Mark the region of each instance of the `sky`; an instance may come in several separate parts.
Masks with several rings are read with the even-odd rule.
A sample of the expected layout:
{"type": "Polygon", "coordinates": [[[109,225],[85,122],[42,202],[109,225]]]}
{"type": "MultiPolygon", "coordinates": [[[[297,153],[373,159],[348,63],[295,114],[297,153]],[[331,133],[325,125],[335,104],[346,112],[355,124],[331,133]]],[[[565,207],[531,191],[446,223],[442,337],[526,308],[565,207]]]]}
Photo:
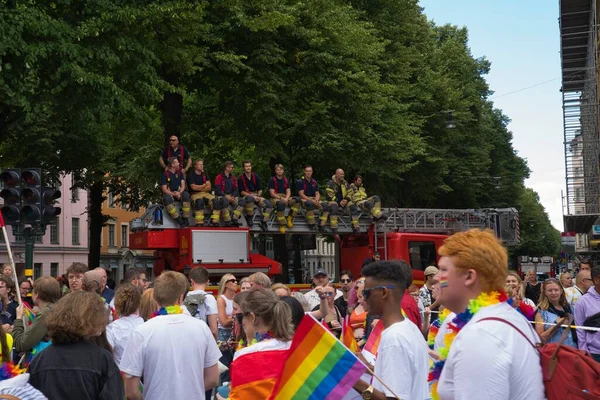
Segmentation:
{"type": "Polygon", "coordinates": [[[558,0],[503,0],[499,1],[479,0],[421,0],[420,4],[428,18],[440,26],[447,23],[467,28],[469,32],[469,46],[474,57],[485,56],[491,63],[491,70],[486,79],[494,93],[490,98],[499,109],[513,121],[508,125],[513,134],[513,145],[519,156],[527,160],[532,176],[524,183],[538,193],[554,227],[563,231],[561,191],[565,190],[562,106],[560,87],[561,82],[560,59],[560,41],[558,21],[558,0]],[[525,90],[520,90],[537,84],[541,85],[525,90]]]}

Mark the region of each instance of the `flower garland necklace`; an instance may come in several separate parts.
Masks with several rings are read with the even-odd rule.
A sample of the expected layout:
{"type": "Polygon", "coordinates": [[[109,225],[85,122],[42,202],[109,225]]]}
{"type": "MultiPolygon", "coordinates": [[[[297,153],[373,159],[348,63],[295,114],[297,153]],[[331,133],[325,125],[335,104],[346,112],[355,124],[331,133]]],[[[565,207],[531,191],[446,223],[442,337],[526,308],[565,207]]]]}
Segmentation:
{"type": "Polygon", "coordinates": [[[530,321],[534,318],[536,310],[535,308],[527,304],[522,300],[520,300],[518,307],[514,307],[514,298],[511,298],[506,302],[510,305],[530,321]]]}
{"type": "Polygon", "coordinates": [[[434,321],[430,327],[427,338],[427,342],[430,349],[433,350],[435,343],[435,339],[438,333],[441,326],[444,322],[447,317],[450,313],[450,309],[444,309],[440,314],[437,320],[434,321]]]}
{"type": "Polygon", "coordinates": [[[260,333],[262,332],[256,332],[253,339],[245,346],[244,347],[244,342],[241,338],[239,341],[236,350],[237,351],[245,347],[248,347],[258,343],[264,340],[276,338],[275,337],[271,332],[260,333]]]}
{"type": "Polygon", "coordinates": [[[182,314],[183,310],[181,306],[177,305],[172,305],[174,306],[162,307],[158,310],[154,312],[150,318],[153,318],[157,316],[164,315],[182,314]]]}
{"type": "Polygon", "coordinates": [[[444,346],[438,349],[440,359],[434,363],[429,373],[428,380],[431,386],[431,395],[434,400],[439,400],[439,396],[437,392],[437,388],[439,379],[452,344],[454,340],[462,328],[470,321],[480,308],[502,303],[507,301],[508,297],[504,291],[499,292],[495,291],[488,293],[482,293],[475,299],[470,300],[466,310],[455,317],[447,326],[447,332],[444,336],[444,346]]]}

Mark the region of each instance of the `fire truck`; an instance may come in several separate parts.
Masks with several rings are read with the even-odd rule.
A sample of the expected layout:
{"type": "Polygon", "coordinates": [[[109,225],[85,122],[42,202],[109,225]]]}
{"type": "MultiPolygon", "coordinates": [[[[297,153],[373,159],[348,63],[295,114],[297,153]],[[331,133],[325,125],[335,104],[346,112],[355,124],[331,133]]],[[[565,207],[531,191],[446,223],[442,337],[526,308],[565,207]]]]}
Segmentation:
{"type": "MultiPolygon", "coordinates": [[[[341,216],[338,229],[335,233],[326,228],[325,232],[312,230],[301,213],[295,218],[294,227],[287,230],[287,234],[318,235],[333,235],[339,245],[341,269],[349,269],[358,277],[365,260],[372,259],[377,252],[383,260],[405,260],[411,264],[415,283],[423,283],[423,270],[428,266],[437,263],[437,251],[445,238],[454,233],[474,228],[491,229],[507,246],[519,244],[519,224],[518,213],[515,208],[493,209],[411,209],[387,208],[382,210],[389,216],[385,221],[374,223],[370,215],[365,213],[360,216],[360,234],[353,234],[350,217],[341,216]]],[[[174,270],[182,272],[199,265],[208,269],[212,276],[232,273],[242,276],[260,271],[272,276],[282,273],[282,265],[276,261],[250,251],[250,234],[269,235],[281,234],[274,216],[266,223],[266,229],[259,227],[260,214],[256,212],[253,218],[253,225],[249,228],[244,220],[241,227],[180,227],[163,209],[161,205],[149,206],[143,216],[131,222],[130,248],[136,250],[155,250],[154,272],[157,276],[164,270],[174,270]]]]}

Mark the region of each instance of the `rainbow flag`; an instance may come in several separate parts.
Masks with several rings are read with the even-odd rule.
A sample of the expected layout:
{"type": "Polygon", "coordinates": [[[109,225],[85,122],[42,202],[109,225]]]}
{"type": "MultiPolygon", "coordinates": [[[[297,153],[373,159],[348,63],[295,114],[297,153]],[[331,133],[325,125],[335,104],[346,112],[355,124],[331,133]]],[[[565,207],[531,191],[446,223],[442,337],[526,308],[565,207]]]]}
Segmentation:
{"type": "Polygon", "coordinates": [[[348,349],[354,353],[360,352],[360,350],[356,341],[354,337],[354,330],[350,323],[349,316],[347,315],[344,320],[344,323],[342,327],[342,342],[348,349]]]}
{"type": "Polygon", "coordinates": [[[365,366],[360,362],[356,356],[309,314],[305,316],[298,327],[293,339],[289,354],[270,398],[271,400],[340,399],[345,395],[360,378],[366,370],[365,366]]]}
{"type": "Polygon", "coordinates": [[[25,302],[22,302],[24,315],[26,316],[27,326],[31,326],[36,315],[34,310],[25,302]]]}
{"type": "Polygon", "coordinates": [[[375,356],[377,356],[378,348],[381,339],[381,335],[384,329],[383,321],[379,320],[371,332],[364,347],[364,350],[369,352],[375,356]]]}

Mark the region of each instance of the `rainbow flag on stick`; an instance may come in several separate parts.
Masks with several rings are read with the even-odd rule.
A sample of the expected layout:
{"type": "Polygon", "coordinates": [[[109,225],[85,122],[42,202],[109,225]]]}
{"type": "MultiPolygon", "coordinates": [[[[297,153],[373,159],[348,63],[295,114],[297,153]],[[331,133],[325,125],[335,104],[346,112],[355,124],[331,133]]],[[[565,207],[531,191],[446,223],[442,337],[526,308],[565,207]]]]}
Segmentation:
{"type": "Polygon", "coordinates": [[[368,338],[363,350],[367,351],[377,357],[378,347],[381,339],[381,335],[384,329],[383,321],[380,319],[371,332],[368,338]]]}
{"type": "Polygon", "coordinates": [[[351,326],[348,315],[344,318],[344,323],[342,329],[342,342],[348,349],[354,353],[360,352],[360,350],[354,336],[354,330],[351,326]]]}
{"type": "Polygon", "coordinates": [[[34,310],[25,302],[23,302],[23,310],[25,317],[26,315],[26,320],[27,326],[31,326],[36,315],[34,310]]]}
{"type": "Polygon", "coordinates": [[[270,398],[272,400],[342,399],[345,395],[367,370],[366,366],[360,362],[356,356],[309,314],[305,316],[298,327],[293,339],[289,354],[270,398]]]}

